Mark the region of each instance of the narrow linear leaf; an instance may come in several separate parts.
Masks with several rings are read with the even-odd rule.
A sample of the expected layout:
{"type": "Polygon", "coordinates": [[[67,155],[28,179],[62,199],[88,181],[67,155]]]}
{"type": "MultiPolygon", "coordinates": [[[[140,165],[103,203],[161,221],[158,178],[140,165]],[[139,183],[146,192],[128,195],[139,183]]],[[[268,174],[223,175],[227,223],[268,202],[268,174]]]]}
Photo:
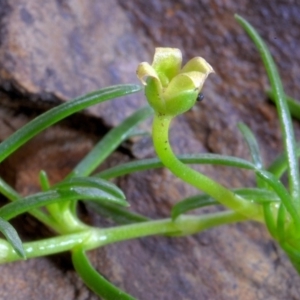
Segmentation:
{"type": "Polygon", "coordinates": [[[257,170],[256,172],[259,177],[272,187],[272,188],[276,193],[281,200],[282,204],[283,204],[293,220],[296,227],[300,230],[300,221],[299,214],[290,198],[290,196],[284,186],[273,174],[263,170],[257,170]]]}
{"type": "Polygon", "coordinates": [[[19,194],[7,183],[1,178],[0,179],[0,190],[1,194],[2,194],[10,200],[12,201],[19,200],[17,199],[21,198],[19,194]]]}
{"type": "MultiPolygon", "coordinates": [[[[285,153],[282,153],[276,158],[268,168],[267,170],[278,178],[280,178],[284,173],[287,169],[287,161],[285,153]]],[[[297,144],[296,147],[296,153],[298,159],[300,156],[300,144],[297,144]]]]}
{"type": "Polygon", "coordinates": [[[140,136],[147,137],[151,137],[151,133],[148,131],[141,129],[137,128],[133,128],[128,135],[127,139],[129,139],[133,137],[142,137],[140,136]]]}
{"type": "Polygon", "coordinates": [[[88,107],[104,101],[137,92],[141,90],[141,87],[137,85],[116,85],[99,90],[67,102],[60,105],[42,114],[21,128],[0,144],[0,162],[1,162],[18,148],[40,132],[52,125],[72,114],[88,107]]]}
{"type": "Polygon", "coordinates": [[[205,195],[197,195],[186,198],[182,200],[173,206],[171,212],[171,216],[172,220],[175,220],[180,215],[192,210],[208,206],[217,205],[221,204],[220,203],[208,195],[204,194],[205,195]]]}
{"type": "Polygon", "coordinates": [[[150,219],[144,216],[130,211],[125,208],[120,206],[113,203],[105,202],[100,203],[98,202],[87,202],[86,204],[96,213],[104,217],[109,218],[116,222],[118,224],[131,224],[133,223],[149,221],[150,219]]]}
{"type": "MultiPolygon", "coordinates": [[[[173,206],[171,212],[171,216],[174,221],[179,215],[180,215],[192,210],[200,208],[207,206],[216,205],[220,205],[220,203],[206,194],[202,195],[196,195],[182,200],[173,206]]],[[[237,189],[231,190],[236,194],[246,199],[247,200],[252,201],[258,204],[264,204],[274,202],[279,202],[280,198],[273,192],[265,189],[249,188],[243,188],[241,189],[237,189]]]]}
{"type": "Polygon", "coordinates": [[[114,184],[106,180],[100,178],[92,177],[72,177],[74,178],[69,178],[53,186],[52,189],[69,189],[77,187],[94,188],[96,188],[102,191],[104,191],[120,199],[126,199],[125,195],[124,195],[123,191],[114,184]]]}
{"type": "Polygon", "coordinates": [[[280,178],[284,173],[287,169],[287,164],[286,155],[282,153],[276,158],[268,168],[268,172],[272,173],[276,178],[280,178]]]}
{"type": "Polygon", "coordinates": [[[257,168],[262,168],[263,166],[262,160],[260,155],[259,148],[257,141],[253,133],[247,125],[243,123],[238,123],[238,128],[242,134],[248,146],[250,153],[253,162],[257,168]]]}
{"type": "Polygon", "coordinates": [[[266,69],[271,86],[273,92],[279,118],[285,152],[287,158],[288,168],[288,178],[291,195],[291,199],[298,209],[300,208],[300,188],[299,165],[296,153],[296,145],[293,127],[291,117],[280,77],[276,65],[268,48],[255,29],[244,19],[241,16],[235,15],[236,19],[252,40],[256,46],[259,52],[266,69]]]}
{"type": "MultiPolygon", "coordinates": [[[[238,123],[238,128],[242,134],[248,146],[249,151],[253,162],[255,166],[259,169],[263,169],[263,164],[259,149],[259,147],[256,139],[253,133],[249,127],[246,124],[242,123],[238,123]]],[[[258,187],[262,188],[266,187],[264,182],[260,180],[260,178],[256,176],[256,182],[258,187]]]]}
{"type": "Polygon", "coordinates": [[[232,191],[240,196],[241,196],[250,201],[252,201],[258,204],[275,203],[276,203],[280,202],[280,199],[277,194],[270,190],[263,188],[238,188],[240,189],[235,189],[232,191]]]}
{"type": "Polygon", "coordinates": [[[8,220],[33,209],[55,203],[61,203],[67,201],[72,201],[81,199],[95,201],[103,201],[108,202],[110,201],[120,205],[126,206],[129,204],[123,199],[121,199],[111,194],[101,190],[97,188],[86,187],[82,186],[78,186],[74,187],[66,188],[62,188],[55,190],[51,190],[35,194],[16,201],[8,204],[0,208],[0,215],[3,219],[8,220]]]}
{"type": "MultiPolygon", "coordinates": [[[[295,99],[289,96],[285,95],[285,96],[289,110],[292,116],[299,120],[300,120],[300,102],[295,99]]],[[[271,90],[266,91],[267,95],[271,101],[275,102],[274,92],[271,90]]]]}
{"type": "Polygon", "coordinates": [[[26,259],[26,255],[24,250],[23,247],[21,240],[18,235],[16,231],[12,225],[6,221],[4,219],[0,218],[0,230],[6,238],[16,252],[21,258],[26,259]]]}
{"type": "Polygon", "coordinates": [[[92,173],[112,152],[124,141],[129,138],[134,128],[140,123],[146,119],[153,115],[153,110],[148,105],[138,110],[133,114],[116,127],[110,130],[104,137],[74,169],[68,177],[79,176],[86,176],[92,173]]]}
{"type": "MultiPolygon", "coordinates": [[[[0,193],[1,193],[9,199],[9,200],[14,201],[22,199],[22,196],[20,195],[1,178],[0,179],[0,193]]],[[[38,210],[31,210],[29,213],[32,215],[37,219],[43,223],[50,227],[53,227],[53,224],[50,223],[52,223],[48,216],[41,210],[37,209],[38,210]]]]}
{"type": "Polygon", "coordinates": [[[115,286],[107,280],[99,273],[94,269],[89,260],[85,252],[82,248],[76,247],[78,248],[73,249],[72,254],[72,259],[73,265],[76,271],[86,285],[95,293],[102,299],[109,300],[136,300],[134,298],[120,289],[115,286]]]}
{"type": "MultiPolygon", "coordinates": [[[[256,170],[255,166],[250,162],[239,158],[228,156],[224,156],[216,154],[191,154],[187,155],[181,155],[177,158],[184,163],[189,164],[206,164],[219,165],[231,167],[241,168],[251,170],[256,170]]],[[[146,159],[134,161],[117,166],[98,173],[92,176],[99,177],[105,179],[109,179],[136,172],[156,168],[160,168],[164,167],[160,160],[157,158],[152,158],[150,159],[146,159]]]]}
{"type": "Polygon", "coordinates": [[[50,185],[47,173],[43,170],[41,170],[39,174],[39,177],[40,185],[43,191],[46,191],[50,189],[50,185]]]}

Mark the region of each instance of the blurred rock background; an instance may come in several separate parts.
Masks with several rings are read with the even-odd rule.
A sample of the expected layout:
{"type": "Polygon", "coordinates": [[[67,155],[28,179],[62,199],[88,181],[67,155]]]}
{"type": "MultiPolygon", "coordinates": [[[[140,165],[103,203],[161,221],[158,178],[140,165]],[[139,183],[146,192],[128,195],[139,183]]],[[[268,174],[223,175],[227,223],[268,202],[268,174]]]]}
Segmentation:
{"type": "MultiPolygon", "coordinates": [[[[287,94],[300,98],[299,82],[300,40],[300,5],[296,0],[274,1],[169,0],[133,1],[75,0],[38,1],[28,0],[0,0],[0,140],[4,139],[42,111],[69,99],[112,84],[137,82],[135,72],[137,64],[142,61],[151,61],[155,46],[170,46],[182,49],[185,61],[194,56],[203,56],[214,68],[217,73],[209,77],[204,88],[205,100],[174,122],[171,138],[177,153],[212,152],[249,158],[244,142],[236,127],[237,122],[242,121],[248,124],[257,136],[265,163],[270,162],[281,149],[281,138],[275,109],[268,101],[264,91],[268,88],[268,81],[258,53],[249,39],[233,18],[234,13],[239,13],[255,26],[267,43],[278,65],[287,94]]],[[[157,237],[125,242],[90,252],[91,258],[98,270],[119,286],[140,300],[203,299],[300,299],[300,279],[289,262],[261,225],[249,222],[216,228],[191,237],[179,239],[157,237]]],[[[1,175],[24,195],[38,191],[38,173],[42,168],[48,173],[52,183],[62,179],[104,133],[146,102],[141,93],[93,107],[45,131],[5,161],[0,167],[1,175]]],[[[82,283],[73,270],[68,253],[0,266],[0,299],[69,299],[97,299],[82,283]]],[[[196,192],[164,170],[155,170],[127,176],[117,182],[123,188],[134,210],[155,218],[168,216],[171,206],[182,198],[196,192]]],[[[154,156],[149,139],[143,138],[123,145],[105,164],[109,166],[135,158],[154,156]]],[[[254,177],[248,172],[201,166],[202,171],[230,187],[251,186],[254,177]]],[[[25,241],[47,237],[51,233],[28,215],[16,219],[13,223],[25,241]]],[[[84,208],[83,214],[88,222],[100,225],[103,221],[88,208],[84,208]]],[[[299,124],[295,121],[296,134],[299,138],[299,124]]]]}

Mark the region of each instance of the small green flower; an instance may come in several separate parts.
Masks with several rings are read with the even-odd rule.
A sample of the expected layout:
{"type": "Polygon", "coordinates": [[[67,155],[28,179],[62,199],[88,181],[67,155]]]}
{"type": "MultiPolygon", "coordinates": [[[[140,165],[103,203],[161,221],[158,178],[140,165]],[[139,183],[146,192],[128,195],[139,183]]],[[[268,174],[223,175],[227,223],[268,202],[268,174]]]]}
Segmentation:
{"type": "Polygon", "coordinates": [[[152,65],[146,62],[139,64],[137,71],[137,76],[145,86],[145,94],[149,103],[157,114],[175,116],[184,113],[194,105],[197,97],[203,86],[205,80],[210,73],[214,72],[212,67],[201,57],[196,57],[187,62],[181,70],[182,57],[181,50],[174,48],[156,48],[154,59],[152,65]],[[146,81],[143,79],[147,77],[146,81]]]}

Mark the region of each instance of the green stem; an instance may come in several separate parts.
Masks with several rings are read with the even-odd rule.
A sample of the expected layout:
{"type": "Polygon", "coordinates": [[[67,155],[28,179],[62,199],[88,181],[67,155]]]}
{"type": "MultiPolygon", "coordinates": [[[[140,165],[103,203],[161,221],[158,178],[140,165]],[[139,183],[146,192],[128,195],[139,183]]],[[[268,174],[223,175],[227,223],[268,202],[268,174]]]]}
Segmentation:
{"type": "MultiPolygon", "coordinates": [[[[126,240],[160,234],[179,235],[185,235],[194,234],[213,227],[246,220],[247,218],[238,213],[230,211],[226,211],[217,213],[199,216],[191,216],[181,215],[174,223],[171,218],[154,221],[145,222],[104,229],[100,229],[90,228],[77,233],[69,234],[34,242],[24,243],[23,246],[27,258],[39,257],[63,252],[71,250],[77,246],[81,246],[86,250],[91,250],[109,244],[126,240]]],[[[21,260],[19,256],[7,242],[3,241],[0,245],[0,263],[21,260]]]]}
{"type": "Polygon", "coordinates": [[[180,161],[178,159],[173,152],[170,145],[168,136],[169,128],[172,117],[170,116],[155,114],[153,125],[153,131],[152,133],[154,146],[157,154],[165,166],[175,175],[184,181],[201,190],[229,208],[244,215],[249,218],[261,221],[263,220],[262,211],[259,206],[243,199],[213,180],[187,166],[180,161]]]}

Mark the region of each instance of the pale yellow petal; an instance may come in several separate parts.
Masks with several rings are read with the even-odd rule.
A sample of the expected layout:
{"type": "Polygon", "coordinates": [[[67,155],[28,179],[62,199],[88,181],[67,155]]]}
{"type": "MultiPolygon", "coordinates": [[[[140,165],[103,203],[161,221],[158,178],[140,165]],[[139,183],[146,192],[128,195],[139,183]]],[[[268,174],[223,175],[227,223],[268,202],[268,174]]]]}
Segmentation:
{"type": "Polygon", "coordinates": [[[164,97],[168,98],[172,98],[176,93],[180,93],[185,90],[195,90],[198,94],[202,88],[205,81],[208,75],[208,74],[203,73],[193,71],[195,72],[191,72],[181,73],[174,77],[164,92],[164,97]]]}
{"type": "Polygon", "coordinates": [[[180,50],[176,48],[156,48],[155,51],[154,59],[152,65],[152,66],[156,71],[158,75],[163,86],[165,86],[170,82],[172,78],[176,76],[180,71],[182,60],[182,54],[180,50]]]}
{"type": "Polygon", "coordinates": [[[200,92],[204,84],[204,83],[208,76],[211,72],[204,73],[196,71],[192,71],[190,72],[186,72],[181,74],[186,76],[192,81],[194,88],[198,90],[198,92],[200,92]]]}
{"type": "Polygon", "coordinates": [[[190,72],[194,71],[203,73],[208,75],[209,74],[214,72],[214,71],[210,64],[208,64],[206,60],[201,57],[195,57],[187,62],[182,69],[180,73],[190,72]]]}
{"type": "Polygon", "coordinates": [[[157,73],[153,67],[148,63],[147,62],[143,62],[139,64],[136,72],[137,76],[142,83],[143,85],[147,85],[146,81],[143,79],[146,77],[150,77],[155,78],[158,82],[159,80],[159,78],[157,73]]]}

